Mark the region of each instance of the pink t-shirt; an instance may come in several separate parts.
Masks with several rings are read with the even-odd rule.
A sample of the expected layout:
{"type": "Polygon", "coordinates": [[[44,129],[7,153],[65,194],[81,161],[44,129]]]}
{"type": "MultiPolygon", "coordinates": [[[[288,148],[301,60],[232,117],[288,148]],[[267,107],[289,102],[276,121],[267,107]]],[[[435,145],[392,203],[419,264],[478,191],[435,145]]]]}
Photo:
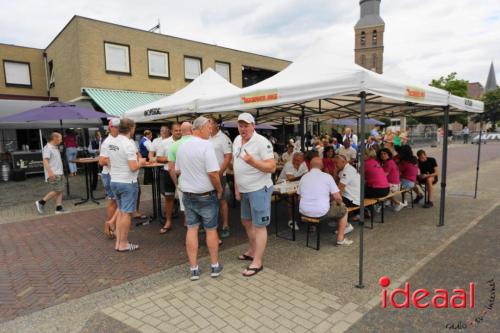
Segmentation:
{"type": "Polygon", "coordinates": [[[412,182],[416,182],[417,178],[418,170],[419,170],[417,165],[407,161],[401,161],[399,165],[399,169],[402,180],[403,178],[412,182]]]}
{"type": "Polygon", "coordinates": [[[366,186],[373,188],[387,188],[390,186],[387,178],[385,174],[384,170],[381,166],[378,161],[372,158],[370,158],[365,161],[365,180],[366,186]]]}
{"type": "Polygon", "coordinates": [[[394,160],[390,159],[385,161],[382,167],[383,167],[384,171],[387,175],[387,179],[390,184],[394,184],[399,185],[400,183],[400,173],[399,169],[394,160]]]}

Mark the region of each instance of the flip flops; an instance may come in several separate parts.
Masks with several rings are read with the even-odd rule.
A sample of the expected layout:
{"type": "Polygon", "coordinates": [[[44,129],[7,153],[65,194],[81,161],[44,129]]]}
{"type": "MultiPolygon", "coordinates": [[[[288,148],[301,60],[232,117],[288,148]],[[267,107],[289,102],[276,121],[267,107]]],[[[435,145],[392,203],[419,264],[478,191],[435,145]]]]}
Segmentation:
{"type": "Polygon", "coordinates": [[[128,243],[127,248],[127,249],[122,250],[116,249],[117,252],[131,252],[139,249],[139,245],[130,243],[128,243]]]}
{"type": "Polygon", "coordinates": [[[254,258],[251,256],[244,254],[240,254],[242,255],[238,256],[238,260],[243,261],[253,261],[254,258]]]}
{"type": "Polygon", "coordinates": [[[249,277],[253,276],[257,274],[261,271],[263,270],[263,264],[261,267],[255,268],[248,266],[246,269],[247,272],[253,272],[250,274],[245,274],[243,271],[242,274],[245,277],[249,277]]]}
{"type": "Polygon", "coordinates": [[[162,227],[159,232],[161,234],[165,234],[171,231],[172,229],[172,227],[167,227],[169,228],[162,227]]]}

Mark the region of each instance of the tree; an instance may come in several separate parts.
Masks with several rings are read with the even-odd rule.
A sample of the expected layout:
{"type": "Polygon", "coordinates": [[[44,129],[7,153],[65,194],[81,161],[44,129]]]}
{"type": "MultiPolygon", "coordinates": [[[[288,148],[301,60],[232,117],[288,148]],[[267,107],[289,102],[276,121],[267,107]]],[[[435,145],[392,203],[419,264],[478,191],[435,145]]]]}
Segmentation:
{"type": "MultiPolygon", "coordinates": [[[[486,122],[491,122],[492,126],[492,130],[495,131],[497,123],[499,119],[497,112],[500,108],[500,87],[495,90],[490,91],[485,93],[483,97],[484,107],[483,120],[486,122]]],[[[474,121],[479,121],[481,116],[477,114],[474,118],[474,121]]]]}
{"type": "MultiPolygon", "coordinates": [[[[462,97],[467,97],[468,89],[468,80],[457,79],[457,72],[453,72],[444,77],[442,76],[438,79],[432,79],[430,86],[442,89],[447,91],[454,95],[462,97]]],[[[444,119],[440,117],[419,117],[420,121],[425,124],[437,124],[438,126],[442,126],[444,122],[444,119]]],[[[449,117],[449,122],[451,123],[456,121],[465,126],[468,122],[468,116],[465,114],[461,115],[454,115],[449,117]]]]}

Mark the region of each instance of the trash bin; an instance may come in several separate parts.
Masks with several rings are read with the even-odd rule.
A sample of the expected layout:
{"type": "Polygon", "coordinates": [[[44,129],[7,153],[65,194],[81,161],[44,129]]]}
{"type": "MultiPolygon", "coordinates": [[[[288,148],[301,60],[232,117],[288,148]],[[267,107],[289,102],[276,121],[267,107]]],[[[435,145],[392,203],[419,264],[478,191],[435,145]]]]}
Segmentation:
{"type": "Polygon", "coordinates": [[[9,181],[10,170],[10,166],[9,164],[4,162],[5,163],[1,163],[0,170],[0,176],[2,181],[9,181]]]}

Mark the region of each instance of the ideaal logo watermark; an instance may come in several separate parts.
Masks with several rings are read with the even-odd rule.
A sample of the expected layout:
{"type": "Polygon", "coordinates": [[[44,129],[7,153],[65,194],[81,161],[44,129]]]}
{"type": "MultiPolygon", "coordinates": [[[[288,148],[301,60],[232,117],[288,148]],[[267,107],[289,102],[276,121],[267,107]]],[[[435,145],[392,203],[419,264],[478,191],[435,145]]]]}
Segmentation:
{"type": "MultiPolygon", "coordinates": [[[[405,283],[404,288],[396,288],[389,293],[387,289],[391,282],[388,277],[384,276],[379,279],[379,285],[383,288],[382,293],[382,308],[392,307],[398,309],[410,308],[410,303],[414,307],[420,309],[431,307],[438,309],[448,308],[461,309],[469,308],[474,310],[475,306],[475,290],[476,286],[474,282],[470,282],[468,288],[454,288],[451,292],[446,289],[440,288],[436,289],[432,292],[425,288],[419,288],[413,291],[409,282],[405,283]],[[398,296],[402,296],[402,300],[396,301],[398,296]]],[[[451,329],[464,329],[479,325],[493,308],[495,301],[495,281],[492,279],[486,282],[490,292],[488,300],[483,309],[480,315],[475,316],[464,322],[460,321],[455,323],[447,323],[444,328],[451,329]]]]}

